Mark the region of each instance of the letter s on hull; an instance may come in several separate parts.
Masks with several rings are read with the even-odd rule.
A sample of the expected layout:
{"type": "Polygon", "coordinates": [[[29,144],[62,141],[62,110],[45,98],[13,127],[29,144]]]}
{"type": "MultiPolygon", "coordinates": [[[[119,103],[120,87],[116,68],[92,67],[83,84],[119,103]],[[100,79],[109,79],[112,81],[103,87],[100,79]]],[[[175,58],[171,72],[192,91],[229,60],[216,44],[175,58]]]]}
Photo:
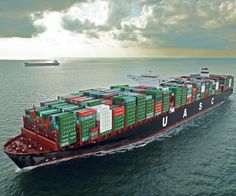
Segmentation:
{"type": "Polygon", "coordinates": [[[212,97],[211,102],[212,106],[214,103],[214,97],[212,97]]]}
{"type": "Polygon", "coordinates": [[[163,117],[162,122],[162,126],[165,127],[167,126],[168,120],[168,116],[164,116],[166,117],[163,117]]]}
{"type": "Polygon", "coordinates": [[[202,102],[200,102],[199,105],[199,110],[202,110],[202,102]]]}

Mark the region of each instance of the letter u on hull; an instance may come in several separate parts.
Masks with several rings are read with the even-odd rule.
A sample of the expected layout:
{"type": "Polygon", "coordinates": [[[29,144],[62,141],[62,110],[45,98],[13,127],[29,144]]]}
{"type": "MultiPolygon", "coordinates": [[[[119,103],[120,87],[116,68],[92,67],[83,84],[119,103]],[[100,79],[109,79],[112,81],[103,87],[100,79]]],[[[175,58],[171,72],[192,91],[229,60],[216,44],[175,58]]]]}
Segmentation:
{"type": "Polygon", "coordinates": [[[162,126],[165,127],[167,126],[168,122],[168,116],[164,116],[166,117],[163,117],[162,122],[162,126]]]}

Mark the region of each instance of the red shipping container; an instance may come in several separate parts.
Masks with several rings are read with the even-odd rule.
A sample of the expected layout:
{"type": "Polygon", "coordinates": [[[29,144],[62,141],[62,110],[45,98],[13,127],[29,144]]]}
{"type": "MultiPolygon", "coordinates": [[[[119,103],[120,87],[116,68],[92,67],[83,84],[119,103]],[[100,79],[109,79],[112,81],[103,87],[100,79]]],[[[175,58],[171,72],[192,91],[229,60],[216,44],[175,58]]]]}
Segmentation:
{"type": "Polygon", "coordinates": [[[103,100],[102,103],[106,105],[110,105],[108,106],[112,105],[112,101],[110,100],[103,100]]]}
{"type": "Polygon", "coordinates": [[[33,117],[31,118],[35,120],[36,119],[36,115],[35,111],[30,111],[30,116],[33,117]]]}
{"type": "Polygon", "coordinates": [[[124,106],[118,106],[120,107],[112,108],[112,113],[115,114],[113,113],[118,113],[123,112],[124,114],[125,108],[124,106]]]}
{"type": "Polygon", "coordinates": [[[92,109],[86,109],[88,110],[84,110],[77,112],[77,115],[80,117],[84,117],[90,115],[92,115],[96,113],[96,111],[92,109]]]}
{"type": "Polygon", "coordinates": [[[197,89],[195,88],[192,89],[192,94],[195,95],[196,95],[197,91],[197,89]]]}
{"type": "Polygon", "coordinates": [[[187,102],[192,102],[192,97],[187,97],[187,102]]]}
{"type": "Polygon", "coordinates": [[[96,140],[98,137],[98,135],[94,136],[92,136],[91,135],[90,140],[96,140]]]}
{"type": "Polygon", "coordinates": [[[91,97],[83,96],[85,97],[80,97],[72,99],[72,103],[76,104],[80,104],[82,102],[92,100],[92,98],[91,97]]]}
{"type": "Polygon", "coordinates": [[[114,113],[112,114],[113,118],[119,116],[124,115],[124,112],[116,112],[118,113],[114,113]]]}
{"type": "Polygon", "coordinates": [[[136,86],[133,88],[145,89],[149,89],[154,87],[142,86],[136,86]]]}
{"type": "Polygon", "coordinates": [[[156,103],[155,106],[155,112],[163,111],[162,110],[162,103],[156,103]]]}
{"type": "Polygon", "coordinates": [[[76,98],[79,98],[79,96],[73,96],[71,97],[65,98],[65,100],[66,102],[71,103],[72,100],[76,98]]]}
{"type": "Polygon", "coordinates": [[[88,131],[91,133],[97,132],[98,131],[98,127],[95,127],[91,129],[88,131]]]}
{"type": "Polygon", "coordinates": [[[103,98],[107,99],[111,99],[113,97],[117,95],[114,93],[106,93],[108,94],[104,94],[103,97],[103,98]]]}

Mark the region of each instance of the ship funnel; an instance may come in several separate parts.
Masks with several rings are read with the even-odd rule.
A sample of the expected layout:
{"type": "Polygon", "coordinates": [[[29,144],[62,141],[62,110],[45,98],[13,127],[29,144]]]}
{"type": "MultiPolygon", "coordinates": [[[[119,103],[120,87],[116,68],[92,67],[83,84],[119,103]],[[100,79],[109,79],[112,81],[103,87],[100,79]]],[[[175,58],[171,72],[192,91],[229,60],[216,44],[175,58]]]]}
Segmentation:
{"type": "Polygon", "coordinates": [[[208,68],[202,68],[201,71],[201,75],[199,76],[204,77],[209,77],[209,72],[208,68]]]}

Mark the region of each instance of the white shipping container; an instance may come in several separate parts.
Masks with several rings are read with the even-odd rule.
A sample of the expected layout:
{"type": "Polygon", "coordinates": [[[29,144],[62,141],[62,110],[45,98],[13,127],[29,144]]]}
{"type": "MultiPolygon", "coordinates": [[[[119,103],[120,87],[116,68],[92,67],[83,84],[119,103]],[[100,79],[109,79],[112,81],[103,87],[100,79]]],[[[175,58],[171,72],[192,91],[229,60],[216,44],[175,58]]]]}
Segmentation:
{"type": "Polygon", "coordinates": [[[104,104],[100,104],[100,105],[89,107],[87,107],[95,110],[99,113],[99,112],[104,111],[110,110],[110,106],[104,104]]]}
{"type": "Polygon", "coordinates": [[[229,87],[231,87],[232,83],[232,79],[230,77],[229,82],[229,87]]]}
{"type": "Polygon", "coordinates": [[[219,88],[219,82],[218,80],[215,84],[215,90],[218,90],[219,88]]]}
{"type": "Polygon", "coordinates": [[[112,111],[110,110],[106,110],[108,111],[102,111],[97,114],[97,119],[99,122],[100,128],[99,126],[100,130],[100,133],[103,133],[104,132],[112,129],[112,111]]]}
{"type": "Polygon", "coordinates": [[[205,92],[205,84],[201,86],[201,93],[205,92]]]}
{"type": "Polygon", "coordinates": [[[187,88],[192,88],[192,84],[187,84],[187,88]]]}

